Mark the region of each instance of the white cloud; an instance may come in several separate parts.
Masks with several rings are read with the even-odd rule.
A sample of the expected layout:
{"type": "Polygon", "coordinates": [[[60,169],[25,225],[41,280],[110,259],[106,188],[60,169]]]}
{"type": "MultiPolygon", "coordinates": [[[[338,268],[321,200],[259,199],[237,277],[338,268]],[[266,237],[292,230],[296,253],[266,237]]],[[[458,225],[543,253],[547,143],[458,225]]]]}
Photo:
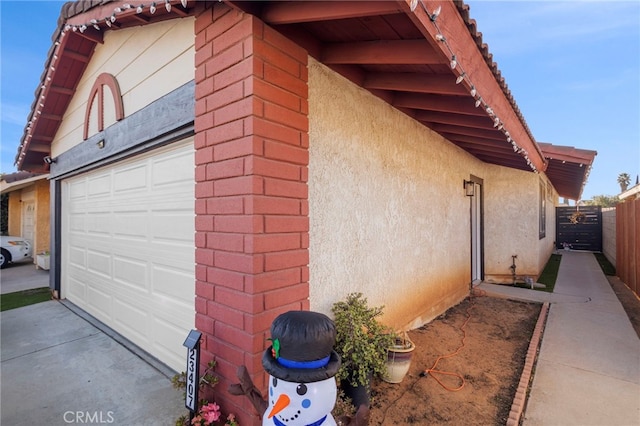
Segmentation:
{"type": "Polygon", "coordinates": [[[640,2],[608,1],[609,2],[573,1],[554,2],[548,1],[520,1],[502,2],[475,0],[468,0],[471,18],[477,19],[478,31],[482,32],[491,52],[499,55],[522,54],[532,50],[539,50],[553,46],[567,46],[574,43],[587,45],[595,41],[609,40],[619,36],[633,37],[633,32],[638,33],[640,14],[640,2]]]}

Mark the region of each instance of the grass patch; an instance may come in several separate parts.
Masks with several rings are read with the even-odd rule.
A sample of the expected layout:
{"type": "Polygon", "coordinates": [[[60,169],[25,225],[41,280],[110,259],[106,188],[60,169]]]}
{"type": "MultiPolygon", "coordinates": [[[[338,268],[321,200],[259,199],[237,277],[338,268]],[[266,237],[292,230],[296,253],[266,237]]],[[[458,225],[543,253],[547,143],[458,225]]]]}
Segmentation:
{"type": "MultiPolygon", "coordinates": [[[[552,254],[549,259],[537,281],[537,282],[546,286],[545,288],[534,288],[534,290],[543,291],[551,293],[553,292],[555,285],[562,256],[557,254],[552,254]]],[[[529,289],[530,287],[525,284],[518,284],[515,286],[529,289]]]]}
{"type": "Polygon", "coordinates": [[[541,290],[551,293],[553,292],[557,278],[562,256],[558,254],[552,254],[549,259],[546,265],[537,281],[538,282],[546,285],[546,288],[541,290]]]}
{"type": "Polygon", "coordinates": [[[608,260],[603,253],[594,253],[594,255],[604,274],[608,276],[615,276],[616,274],[616,270],[614,266],[608,260]]]}
{"type": "Polygon", "coordinates": [[[4,311],[30,305],[46,301],[51,300],[51,293],[49,287],[45,287],[39,288],[0,295],[0,311],[4,311]]]}

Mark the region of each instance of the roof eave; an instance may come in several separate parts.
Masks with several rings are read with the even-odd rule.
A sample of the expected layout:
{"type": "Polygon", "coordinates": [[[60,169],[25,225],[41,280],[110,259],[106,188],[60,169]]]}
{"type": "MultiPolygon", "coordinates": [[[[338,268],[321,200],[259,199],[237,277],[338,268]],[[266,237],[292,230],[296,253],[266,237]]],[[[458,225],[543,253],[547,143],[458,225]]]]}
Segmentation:
{"type": "MultiPolygon", "coordinates": [[[[471,124],[464,122],[463,134],[457,132],[461,129],[445,124],[447,117],[427,116],[422,122],[483,161],[529,171],[544,171],[548,165],[488,51],[475,27],[475,21],[468,18],[468,6],[459,0],[416,3],[417,7],[411,11],[411,0],[399,0],[383,2],[345,2],[342,8],[327,8],[319,2],[296,3],[297,11],[282,10],[280,2],[226,2],[232,6],[254,13],[268,24],[270,19],[280,20],[274,24],[282,29],[283,12],[291,19],[305,22],[315,19],[341,19],[342,15],[403,14],[412,22],[439,56],[441,64],[449,64],[453,50],[460,60],[459,66],[449,71],[454,82],[468,71],[474,80],[462,79],[458,87],[453,86],[458,92],[462,87],[465,94],[456,96],[467,99],[472,109],[476,102],[476,110],[467,112],[471,124]],[[500,138],[491,137],[494,147],[476,143],[486,137],[487,130],[474,130],[473,117],[482,117],[499,129],[490,130],[500,138]],[[429,13],[438,7],[442,8],[439,17],[435,21],[429,13]],[[439,37],[447,38],[446,44],[439,37]]],[[[65,111],[48,112],[49,105],[66,105],[73,94],[83,70],[75,61],[87,64],[91,55],[78,56],[65,48],[67,44],[76,43],[80,40],[93,46],[102,41],[103,31],[150,23],[150,15],[140,14],[127,3],[120,1],[97,0],[93,1],[69,2],[64,5],[54,37],[55,43],[51,50],[16,159],[19,169],[42,172],[48,171],[43,158],[50,154],[50,146],[65,111]],[[60,71],[69,65],[75,65],[78,69],[74,84],[58,85],[60,71]],[[65,102],[60,102],[61,95],[69,98],[65,102]],[[113,22],[108,16],[118,18],[113,22]]],[[[161,6],[153,16],[154,21],[181,17],[191,12],[183,8],[180,1],[171,0],[173,13],[165,12],[161,6]]],[[[388,97],[383,90],[377,89],[374,80],[369,79],[366,84],[373,85],[367,89],[389,102],[400,97],[388,97]]],[[[333,69],[342,71],[357,80],[362,76],[349,74],[354,68],[333,64],[333,69]]],[[[411,115],[411,111],[400,104],[394,106],[411,115]]],[[[418,91],[415,99],[422,99],[425,93],[418,91]]],[[[189,1],[189,8],[197,3],[189,1]]]]}
{"type": "Polygon", "coordinates": [[[597,152],[592,150],[579,149],[571,146],[554,145],[549,143],[538,143],[549,165],[546,174],[560,196],[575,200],[580,200],[594,161],[597,152]]]}

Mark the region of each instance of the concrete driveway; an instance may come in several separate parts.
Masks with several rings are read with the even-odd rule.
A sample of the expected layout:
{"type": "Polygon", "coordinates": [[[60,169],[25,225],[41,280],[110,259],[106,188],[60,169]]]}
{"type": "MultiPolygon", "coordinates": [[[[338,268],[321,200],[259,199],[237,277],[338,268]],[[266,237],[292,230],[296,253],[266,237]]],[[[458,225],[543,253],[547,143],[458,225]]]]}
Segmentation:
{"type": "Polygon", "coordinates": [[[0,271],[0,294],[4,294],[19,291],[37,288],[49,287],[49,271],[38,269],[32,262],[26,261],[20,263],[10,264],[5,268],[0,271]]]}
{"type": "MultiPolygon", "coordinates": [[[[98,423],[120,425],[174,425],[177,418],[187,413],[181,391],[172,388],[170,377],[176,373],[140,351],[126,341],[67,302],[54,300],[2,312],[0,317],[1,329],[1,404],[0,425],[40,424],[59,425],[98,423]]],[[[36,269],[33,264],[11,266],[2,271],[2,293],[48,286],[48,272],[36,269]]]]}

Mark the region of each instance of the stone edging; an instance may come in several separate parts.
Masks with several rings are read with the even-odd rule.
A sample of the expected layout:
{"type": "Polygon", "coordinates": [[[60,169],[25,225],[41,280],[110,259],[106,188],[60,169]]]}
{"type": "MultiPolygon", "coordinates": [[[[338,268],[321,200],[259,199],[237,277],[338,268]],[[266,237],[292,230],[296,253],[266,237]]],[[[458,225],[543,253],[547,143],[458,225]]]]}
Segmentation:
{"type": "Polygon", "coordinates": [[[529,346],[523,370],[511,408],[506,426],[518,426],[520,422],[520,418],[524,410],[527,397],[527,393],[534,365],[537,357],[537,353],[540,343],[549,308],[549,303],[547,302],[542,306],[529,346]]]}

